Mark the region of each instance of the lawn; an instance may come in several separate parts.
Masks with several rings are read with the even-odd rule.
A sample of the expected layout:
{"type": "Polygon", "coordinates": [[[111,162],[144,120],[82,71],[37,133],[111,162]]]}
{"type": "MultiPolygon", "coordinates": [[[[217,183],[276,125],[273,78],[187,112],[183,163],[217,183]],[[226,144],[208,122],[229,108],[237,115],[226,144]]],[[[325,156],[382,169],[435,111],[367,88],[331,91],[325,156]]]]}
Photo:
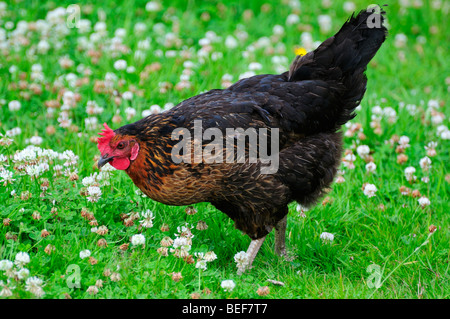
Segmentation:
{"type": "Polygon", "coordinates": [[[155,112],[161,112],[194,95],[213,89],[226,87],[242,78],[257,74],[284,72],[295,57],[295,49],[302,47],[309,51],[336,32],[352,12],[367,8],[365,1],[181,1],[79,1],[75,6],[67,1],[16,0],[0,3],[0,283],[0,298],[194,298],[214,299],[223,298],[450,298],[450,155],[449,105],[450,78],[448,1],[386,1],[389,36],[367,69],[368,87],[355,119],[341,128],[345,135],[345,151],[339,174],[328,193],[318,205],[307,210],[295,203],[291,204],[287,224],[287,259],[273,253],[274,235],[269,234],[251,269],[239,276],[234,258],[236,254],[247,249],[250,239],[235,228],[231,219],[206,202],[191,207],[163,205],[143,196],[124,171],[115,171],[109,164],[100,172],[95,165],[100,156],[95,141],[104,122],[114,129],[155,112]]]}

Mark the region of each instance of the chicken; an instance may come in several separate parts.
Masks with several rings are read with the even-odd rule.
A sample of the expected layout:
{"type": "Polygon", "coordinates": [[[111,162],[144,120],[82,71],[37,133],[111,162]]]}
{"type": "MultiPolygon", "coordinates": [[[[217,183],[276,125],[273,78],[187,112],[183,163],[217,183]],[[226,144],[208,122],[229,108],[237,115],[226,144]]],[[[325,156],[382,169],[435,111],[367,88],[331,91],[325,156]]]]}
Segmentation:
{"type": "Polygon", "coordinates": [[[126,171],[137,187],[151,199],[169,205],[189,205],[201,202],[209,202],[236,222],[235,227],[250,237],[248,269],[252,263],[267,234],[275,228],[275,252],[280,255],[285,253],[285,238],[288,204],[295,201],[306,207],[314,205],[332,182],[341,160],[343,139],[339,128],[355,116],[353,112],[364,96],[367,80],[364,71],[387,36],[387,30],[383,24],[385,11],[378,15],[379,25],[372,25],[367,22],[375,13],[363,10],[357,15],[353,14],[337,33],[312,51],[302,56],[297,56],[288,71],[277,75],[265,74],[243,79],[226,89],[215,89],[187,99],[168,111],[151,115],[131,124],[112,130],[105,124],[97,145],[102,157],[98,162],[99,169],[108,162],[115,168],[126,171]],[[268,157],[277,162],[268,170],[268,157]],[[204,133],[213,128],[216,135],[204,133]],[[179,146],[186,136],[185,148],[179,146]],[[258,138],[252,139],[251,132],[256,132],[258,138]],[[195,139],[186,139],[193,134],[195,139]]]}

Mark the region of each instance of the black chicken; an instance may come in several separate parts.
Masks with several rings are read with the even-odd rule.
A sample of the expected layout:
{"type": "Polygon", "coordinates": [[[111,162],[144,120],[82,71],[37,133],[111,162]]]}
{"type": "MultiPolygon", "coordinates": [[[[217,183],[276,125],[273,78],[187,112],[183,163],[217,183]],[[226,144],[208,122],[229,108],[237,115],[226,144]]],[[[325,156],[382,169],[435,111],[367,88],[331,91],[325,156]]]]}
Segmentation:
{"type": "MultiPolygon", "coordinates": [[[[288,72],[277,75],[259,75],[241,80],[224,90],[212,90],[184,101],[170,110],[155,115],[151,115],[134,123],[112,130],[106,125],[97,143],[102,156],[98,163],[99,169],[108,162],[118,169],[125,170],[139,188],[150,198],[169,205],[187,205],[200,202],[209,202],[236,222],[235,226],[252,239],[248,250],[250,266],[267,234],[275,227],[275,251],[279,254],[285,253],[285,233],[289,202],[296,201],[305,206],[313,205],[332,182],[341,160],[342,152],[342,136],[338,129],[355,116],[353,112],[362,99],[366,89],[367,78],[364,73],[368,64],[386,38],[387,30],[383,25],[385,11],[377,17],[380,25],[373,25],[367,21],[376,13],[369,10],[352,16],[335,35],[324,42],[315,50],[295,59],[288,72]],[[230,161],[210,161],[211,157],[226,159],[225,153],[231,149],[230,154],[238,154],[239,147],[237,143],[227,144],[227,128],[255,129],[258,134],[276,142],[263,145],[260,139],[253,141],[248,137],[245,141],[245,159],[230,161]],[[187,149],[176,150],[186,133],[195,135],[195,120],[201,120],[201,133],[210,128],[218,128],[223,135],[219,140],[211,138],[190,141],[187,149]],[[277,169],[269,173],[262,173],[262,169],[267,166],[262,160],[250,161],[251,147],[257,144],[257,158],[261,160],[264,147],[270,156],[278,159],[277,169]],[[218,148],[196,161],[194,148],[199,147],[203,151],[212,144],[226,147],[222,151],[218,148]]],[[[237,139],[239,132],[231,137],[237,139]]]]}

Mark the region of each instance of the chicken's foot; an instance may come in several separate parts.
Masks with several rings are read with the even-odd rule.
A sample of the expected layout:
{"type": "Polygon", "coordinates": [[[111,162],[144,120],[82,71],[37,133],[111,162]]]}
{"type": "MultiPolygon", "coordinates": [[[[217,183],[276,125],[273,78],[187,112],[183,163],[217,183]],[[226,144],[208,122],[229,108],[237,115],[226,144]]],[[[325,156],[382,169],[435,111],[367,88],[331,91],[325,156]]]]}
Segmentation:
{"type": "Polygon", "coordinates": [[[246,252],[248,256],[248,261],[246,265],[238,269],[238,275],[241,275],[246,269],[250,269],[254,260],[266,237],[266,236],[263,237],[258,239],[252,240],[246,252]]]}
{"type": "Polygon", "coordinates": [[[285,256],[286,254],[285,237],[287,222],[287,215],[277,223],[275,227],[275,246],[274,250],[277,255],[281,256],[285,256]]]}

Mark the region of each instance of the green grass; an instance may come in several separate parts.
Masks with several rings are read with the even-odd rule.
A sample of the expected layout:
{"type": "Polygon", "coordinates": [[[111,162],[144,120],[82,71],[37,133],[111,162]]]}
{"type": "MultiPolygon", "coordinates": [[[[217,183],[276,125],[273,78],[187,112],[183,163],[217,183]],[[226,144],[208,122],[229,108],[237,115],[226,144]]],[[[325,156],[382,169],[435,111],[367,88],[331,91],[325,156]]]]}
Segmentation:
{"type": "MultiPolygon", "coordinates": [[[[0,31],[0,134],[19,126],[21,133],[13,137],[10,147],[0,146],[0,154],[7,157],[5,169],[12,171],[14,180],[11,184],[0,184],[0,213],[3,223],[0,227],[0,260],[14,261],[18,252],[28,252],[31,261],[23,267],[43,281],[44,298],[235,298],[450,298],[449,141],[436,134],[440,125],[449,126],[449,103],[448,16],[445,1],[438,9],[425,0],[422,6],[402,8],[397,2],[388,1],[387,11],[390,35],[367,69],[368,88],[357,117],[351,122],[361,124],[366,139],[360,140],[357,135],[345,138],[345,150],[352,150],[356,157],[354,170],[343,167],[345,182],[333,184],[325,202],[301,214],[292,203],[288,217],[287,246],[291,257],[288,261],[273,254],[274,237],[269,235],[254,263],[254,268],[238,276],[233,258],[236,253],[246,249],[250,239],[236,229],[229,218],[205,202],[194,206],[199,213],[187,215],[184,207],[166,206],[135,194],[137,189],[124,171],[111,172],[110,185],[101,186],[102,195],[98,202],[89,202],[83,194],[82,179],[98,171],[93,168],[98,151],[93,140],[104,121],[114,128],[140,119],[142,111],[153,105],[176,104],[189,97],[207,90],[222,87],[221,79],[224,74],[232,74],[234,83],[253,61],[263,66],[256,74],[277,72],[271,58],[275,55],[287,57],[286,69],[294,56],[294,48],[301,46],[300,34],[309,29],[314,41],[322,41],[337,31],[350,14],[343,10],[343,2],[336,1],[327,9],[318,2],[302,1],[297,25],[286,25],[286,17],[294,11],[287,3],[268,0],[263,8],[261,1],[229,1],[219,4],[213,1],[172,1],[157,12],[146,12],[146,1],[126,1],[123,5],[115,1],[92,2],[80,1],[81,18],[90,20],[93,26],[105,14],[107,32],[91,49],[79,49],[79,39],[92,33],[80,34],[78,28],[68,29],[68,34],[58,35],[57,26],[52,26],[46,38],[40,30],[13,34],[19,21],[36,22],[59,5],[66,7],[70,1],[48,2],[25,0],[0,11],[0,28],[5,30],[7,40],[3,40],[0,31]],[[70,149],[80,158],[72,168],[77,170],[78,180],[71,180],[65,175],[53,177],[54,164],[64,165],[65,159],[53,159],[49,169],[36,179],[19,173],[13,159],[15,153],[28,145],[26,140],[35,135],[43,137],[40,148],[63,152],[70,149]],[[193,226],[192,253],[212,251],[219,257],[202,270],[170,253],[162,257],[157,251],[164,236],[174,238],[178,228],[186,223],[193,226]],[[58,120],[61,110],[57,108],[53,116],[47,114],[46,101],[57,100],[61,106],[63,89],[78,93],[80,98],[69,111],[72,127],[60,128],[58,120]],[[214,31],[221,39],[211,43],[212,52],[222,52],[222,59],[215,60],[198,58],[199,42],[208,31],[214,31]],[[141,228],[137,219],[132,226],[125,226],[120,214],[148,210],[154,213],[153,228],[141,228]],[[393,108],[398,116],[392,124],[385,118],[380,120],[380,132],[371,127],[372,108],[376,105],[393,108]],[[392,146],[388,142],[394,135],[410,137],[410,147],[406,148],[407,162],[397,163],[396,143],[392,146]],[[94,101],[105,110],[96,116],[99,126],[91,130],[85,125],[87,101],[94,101]],[[117,55],[108,48],[117,28],[125,28],[126,34],[122,42],[130,49],[117,55]],[[367,173],[364,162],[356,152],[357,145],[369,145],[376,168],[375,173],[367,173]],[[284,34],[270,43],[272,49],[248,47],[262,37],[273,37],[273,27],[278,24],[284,27],[284,34]],[[427,155],[425,148],[431,140],[438,143],[430,172],[424,172],[418,162],[427,155]],[[189,89],[176,90],[186,59],[194,63],[189,89]],[[107,226],[108,232],[102,236],[90,230],[94,227],[80,214],[84,207],[94,214],[98,226],[107,226]],[[429,198],[431,204],[422,209],[416,197],[400,194],[400,186],[405,186],[429,198]],[[236,29],[247,32],[248,37],[232,49],[226,47],[225,38],[230,35],[236,36],[236,29]],[[110,92],[97,90],[96,81],[104,81],[107,71],[117,75],[110,92]],[[323,13],[332,17],[332,30],[325,34],[320,33],[317,17],[323,13]],[[437,100],[444,118],[442,123],[433,122],[429,100],[437,100]],[[144,58],[139,62],[135,56],[139,40],[151,39],[144,58]],[[134,74],[114,69],[114,62],[122,58],[135,68],[134,74]],[[374,264],[379,266],[381,287],[373,288],[373,273],[366,270],[374,264]],[[31,66],[38,63],[42,66],[43,81],[32,80],[31,66]],[[129,239],[138,232],[146,236],[145,246],[132,246],[129,239]],[[368,197],[361,191],[364,183],[374,184],[378,190],[374,197],[368,197]],[[415,166],[416,183],[408,183],[403,170],[409,166],[415,166]],[[47,54],[36,51],[37,43],[45,37],[50,45],[47,54]],[[69,73],[86,80],[85,84],[72,86],[66,79],[69,73]],[[234,290],[227,292],[221,288],[221,281],[231,279],[237,284],[234,290]],[[165,47],[164,41],[168,32],[174,33],[179,42],[165,47]],[[66,55],[75,63],[67,69],[62,68],[58,60],[66,55]],[[404,47],[396,47],[396,34],[405,34],[408,40],[404,47]],[[144,22],[148,30],[141,35],[134,32],[136,22],[144,22]],[[334,241],[326,244],[319,238],[322,232],[333,233],[334,241]],[[115,101],[115,97],[127,91],[134,92],[132,99],[115,101]],[[20,111],[10,111],[8,103],[14,100],[21,102],[20,111]],[[161,69],[146,74],[146,66],[159,62],[161,69]],[[400,105],[416,104],[417,112],[413,115],[400,105]],[[257,289],[269,285],[270,294],[259,297],[257,289]],[[126,107],[133,107],[138,113],[127,121],[126,107]],[[103,281],[95,295],[87,290],[99,281],[103,281]],[[166,93],[160,92],[160,82],[172,83],[166,93]],[[49,180],[48,189],[43,193],[40,187],[43,177],[49,180]],[[209,225],[205,231],[194,228],[200,220],[209,225]],[[92,258],[80,259],[80,251],[90,250],[92,258]],[[183,278],[179,281],[172,280],[172,272],[181,272],[183,278]],[[94,52],[102,52],[97,64],[90,56],[94,52]],[[80,288],[71,285],[78,270],[80,288]],[[111,122],[115,113],[122,117],[121,124],[111,122]],[[284,286],[272,285],[267,279],[282,281],[284,286]],[[20,199],[23,191],[30,191],[30,199],[20,199]],[[176,50],[176,58],[165,55],[168,50],[176,50]],[[437,226],[436,232],[429,236],[429,225],[437,226]],[[98,246],[99,239],[106,239],[107,246],[98,246]],[[55,249],[49,254],[44,250],[49,244],[55,249]],[[33,212],[39,212],[41,219],[32,219],[33,212]],[[56,128],[53,134],[46,132],[49,126],[56,128]],[[91,70],[84,76],[81,65],[91,70]],[[168,231],[161,231],[162,224],[170,226],[168,231]],[[428,184],[420,180],[424,176],[430,177],[428,184]],[[119,248],[124,244],[129,244],[127,251],[119,248]],[[50,235],[41,237],[44,228],[50,235]],[[246,58],[241,54],[247,50],[250,55],[246,58]]],[[[15,286],[9,298],[35,298],[34,294],[26,289],[26,280],[0,270],[0,293],[4,285],[15,286]]],[[[358,10],[367,7],[364,1],[354,1],[358,10]]]]}

